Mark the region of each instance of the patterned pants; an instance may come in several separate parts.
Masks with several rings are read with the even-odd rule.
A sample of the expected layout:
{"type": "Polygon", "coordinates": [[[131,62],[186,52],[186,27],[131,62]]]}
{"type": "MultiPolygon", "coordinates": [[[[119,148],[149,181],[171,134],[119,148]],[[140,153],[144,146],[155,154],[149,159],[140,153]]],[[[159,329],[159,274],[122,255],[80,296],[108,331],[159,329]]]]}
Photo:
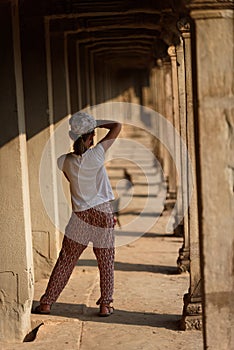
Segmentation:
{"type": "Polygon", "coordinates": [[[61,250],[58,259],[50,277],[45,293],[40,300],[40,304],[47,304],[51,305],[55,302],[66,285],[77,262],[77,261],[82,253],[87,247],[90,240],[93,244],[93,251],[96,257],[100,274],[100,288],[101,296],[97,302],[97,304],[104,303],[109,303],[113,301],[114,278],[114,257],[115,253],[113,228],[114,230],[114,220],[110,203],[104,203],[93,208],[84,211],[73,213],[66,228],[61,250]]]}

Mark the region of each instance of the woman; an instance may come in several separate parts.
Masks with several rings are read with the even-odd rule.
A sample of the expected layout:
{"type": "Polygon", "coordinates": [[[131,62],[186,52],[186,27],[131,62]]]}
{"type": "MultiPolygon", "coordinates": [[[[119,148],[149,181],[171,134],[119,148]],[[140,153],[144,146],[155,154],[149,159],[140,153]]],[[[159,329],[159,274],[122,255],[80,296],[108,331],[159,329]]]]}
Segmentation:
{"type": "Polygon", "coordinates": [[[100,274],[100,297],[96,304],[100,306],[99,316],[110,316],[113,312],[113,308],[111,304],[113,300],[114,276],[114,219],[110,202],[114,199],[113,193],[111,187],[104,165],[106,151],[113,143],[119,134],[121,129],[121,124],[117,122],[101,120],[97,121],[87,113],[79,112],[73,115],[69,121],[71,129],[69,133],[70,137],[74,140],[73,152],[61,156],[58,160],[58,166],[63,172],[70,184],[71,199],[72,205],[72,215],[66,228],[61,250],[57,261],[50,278],[45,292],[40,301],[40,305],[36,308],[34,312],[44,314],[49,314],[53,303],[55,302],[67,283],[77,261],[90,242],[93,242],[93,250],[97,260],[100,274]],[[107,134],[95,147],[91,148],[93,145],[94,131],[96,127],[110,129],[107,134]]]}

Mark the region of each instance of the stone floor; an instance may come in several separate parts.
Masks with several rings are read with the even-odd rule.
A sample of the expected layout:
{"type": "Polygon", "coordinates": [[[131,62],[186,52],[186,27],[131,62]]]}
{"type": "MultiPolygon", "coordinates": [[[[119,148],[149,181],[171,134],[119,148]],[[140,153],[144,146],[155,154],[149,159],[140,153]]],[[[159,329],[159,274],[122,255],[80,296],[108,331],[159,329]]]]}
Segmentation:
{"type": "MultiPolygon", "coordinates": [[[[164,349],[175,350],[203,350],[202,331],[180,331],[179,326],[183,305],[183,295],[188,291],[189,283],[189,274],[177,274],[176,262],[178,255],[178,251],[182,244],[182,238],[175,237],[168,231],[171,224],[171,211],[163,211],[165,196],[165,188],[160,167],[149,152],[134,143],[128,142],[125,138],[121,140],[122,150],[118,159],[110,159],[107,165],[112,184],[119,200],[120,222],[121,228],[117,226],[116,231],[115,287],[114,302],[115,312],[110,318],[100,318],[95,303],[99,296],[99,276],[95,259],[91,246],[84,252],[76,267],[68,284],[62,293],[49,316],[32,315],[32,329],[43,323],[39,328],[34,341],[17,344],[0,344],[0,349],[5,350],[37,349],[44,350],[104,350],[112,348],[116,350],[160,350],[164,349]],[[133,188],[123,177],[124,168],[131,174],[134,185],[133,188]]],[[[47,280],[41,280],[35,284],[35,307],[46,286],[47,280]]],[[[136,139],[138,143],[150,149],[150,144],[146,137],[136,139]]],[[[35,336],[36,330],[31,337],[35,336]]]]}

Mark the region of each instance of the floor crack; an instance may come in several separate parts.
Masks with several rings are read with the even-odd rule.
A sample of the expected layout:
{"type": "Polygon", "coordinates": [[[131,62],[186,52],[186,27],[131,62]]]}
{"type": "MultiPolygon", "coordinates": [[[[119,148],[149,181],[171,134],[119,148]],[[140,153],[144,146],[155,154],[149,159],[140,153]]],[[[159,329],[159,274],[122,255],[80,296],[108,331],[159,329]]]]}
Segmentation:
{"type": "MultiPolygon", "coordinates": [[[[90,291],[87,297],[86,303],[86,307],[90,306],[89,305],[89,302],[92,294],[94,290],[99,279],[99,272],[97,272],[96,278],[95,278],[93,283],[90,289],[90,291]]],[[[81,326],[80,335],[78,341],[78,350],[81,350],[82,343],[84,330],[85,325],[85,321],[82,321],[81,326]]],[[[84,314],[85,312],[85,308],[84,306],[83,313],[84,314]]]]}
{"type": "Polygon", "coordinates": [[[81,322],[81,326],[80,335],[78,341],[78,350],[80,350],[82,345],[83,336],[84,326],[85,322],[83,321],[81,322]]]}

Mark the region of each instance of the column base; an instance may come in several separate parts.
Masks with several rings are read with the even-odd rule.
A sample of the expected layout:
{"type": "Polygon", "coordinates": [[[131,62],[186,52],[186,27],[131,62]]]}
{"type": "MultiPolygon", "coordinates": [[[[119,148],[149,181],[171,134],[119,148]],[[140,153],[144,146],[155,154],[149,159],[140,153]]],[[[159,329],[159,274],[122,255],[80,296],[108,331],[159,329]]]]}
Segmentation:
{"type": "Polygon", "coordinates": [[[202,330],[202,304],[201,299],[200,297],[195,300],[191,300],[191,295],[187,292],[184,296],[184,303],[182,319],[180,321],[180,329],[183,330],[202,330]]]}
{"type": "Polygon", "coordinates": [[[179,256],[177,260],[177,268],[179,273],[189,272],[190,270],[190,260],[189,255],[190,257],[190,253],[189,249],[182,246],[179,250],[179,256]]]}

